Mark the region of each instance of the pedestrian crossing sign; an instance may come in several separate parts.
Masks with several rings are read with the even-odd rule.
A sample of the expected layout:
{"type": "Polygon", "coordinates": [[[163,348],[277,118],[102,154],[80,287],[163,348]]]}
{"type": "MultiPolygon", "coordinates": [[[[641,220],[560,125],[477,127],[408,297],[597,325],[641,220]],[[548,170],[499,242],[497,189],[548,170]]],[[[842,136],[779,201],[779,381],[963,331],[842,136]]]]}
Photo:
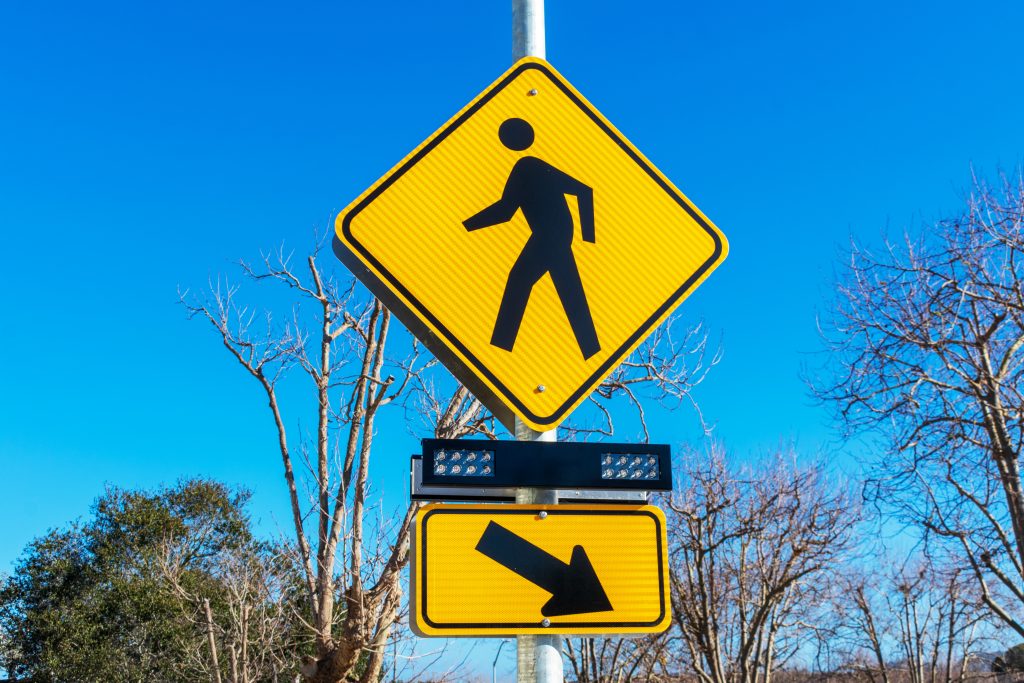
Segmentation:
{"type": "Polygon", "coordinates": [[[569,83],[544,60],[525,57],[338,214],[334,244],[335,253],[498,419],[511,428],[515,416],[535,430],[557,427],[724,259],[729,246],[721,232],[569,83]]]}

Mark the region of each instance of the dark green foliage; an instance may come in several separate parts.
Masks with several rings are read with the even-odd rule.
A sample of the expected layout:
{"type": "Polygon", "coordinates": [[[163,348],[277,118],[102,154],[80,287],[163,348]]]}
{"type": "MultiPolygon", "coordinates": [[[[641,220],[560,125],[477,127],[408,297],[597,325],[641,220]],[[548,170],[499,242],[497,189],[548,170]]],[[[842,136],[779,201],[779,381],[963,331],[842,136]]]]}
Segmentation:
{"type": "Polygon", "coordinates": [[[1024,642],[1008,649],[1002,657],[1003,671],[1010,673],[1024,673],[1024,642]]]}
{"type": "Polygon", "coordinates": [[[189,671],[185,649],[196,651],[197,628],[181,598],[169,590],[159,568],[161,558],[172,552],[183,569],[181,581],[215,598],[210,601],[220,607],[217,564],[229,550],[257,553],[243,509],[247,496],[212,481],[192,480],[152,493],[108,489],[95,505],[93,519],[36,539],[27,547],[14,572],[0,587],[0,665],[15,679],[27,678],[37,683],[66,681],[108,683],[151,681],[171,682],[197,680],[197,671],[189,671]]]}

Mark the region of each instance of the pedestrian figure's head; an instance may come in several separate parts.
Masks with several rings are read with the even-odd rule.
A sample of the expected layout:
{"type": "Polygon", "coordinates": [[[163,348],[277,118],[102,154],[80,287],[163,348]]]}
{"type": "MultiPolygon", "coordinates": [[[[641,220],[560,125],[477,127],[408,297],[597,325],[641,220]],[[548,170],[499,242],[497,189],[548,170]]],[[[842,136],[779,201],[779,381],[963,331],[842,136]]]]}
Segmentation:
{"type": "Polygon", "coordinates": [[[511,118],[504,121],[499,128],[499,137],[502,143],[507,147],[515,151],[522,151],[531,146],[534,140],[534,132],[530,124],[524,120],[519,118],[511,118]]]}

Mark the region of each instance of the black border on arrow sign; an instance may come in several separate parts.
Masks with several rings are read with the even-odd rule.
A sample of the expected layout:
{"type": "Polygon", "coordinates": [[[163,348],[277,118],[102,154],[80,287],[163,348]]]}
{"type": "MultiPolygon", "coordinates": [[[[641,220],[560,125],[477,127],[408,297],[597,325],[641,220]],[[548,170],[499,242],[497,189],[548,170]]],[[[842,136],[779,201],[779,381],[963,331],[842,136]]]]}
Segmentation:
{"type": "MultiPolygon", "coordinates": [[[[349,242],[414,309],[416,315],[427,321],[443,336],[446,343],[457,349],[479,374],[487,378],[504,398],[531,420],[540,425],[553,425],[559,423],[567,412],[597,380],[621,362],[631,346],[648,333],[667,310],[683,297],[720,257],[723,246],[718,235],[687,200],[666,183],[644,159],[586,103],[542,64],[529,62],[517,68],[496,84],[475,103],[436,135],[433,139],[391,174],[344,216],[342,230],[349,242]],[[363,245],[354,236],[351,229],[352,220],[364,209],[519,75],[530,68],[540,71],[572,101],[705,230],[714,242],[714,250],[711,256],[616,350],[595,371],[564,403],[547,416],[539,416],[531,411],[449,330],[363,245]]],[[[415,330],[422,341],[437,355],[443,355],[442,360],[457,361],[451,353],[439,353],[424,330],[415,330]]],[[[336,255],[351,268],[354,264],[346,256],[347,250],[335,235],[333,247],[336,255]]],[[[387,297],[390,309],[399,302],[392,297],[387,297]]],[[[480,386],[469,386],[480,399],[480,386]]],[[[477,384],[459,376],[465,385],[477,384]]],[[[403,323],[410,327],[410,322],[403,319],[403,323]]]]}
{"type": "Polygon", "coordinates": [[[415,587],[420,594],[422,609],[418,612],[426,624],[435,629],[487,629],[490,635],[500,635],[502,629],[529,628],[533,629],[541,627],[540,620],[528,622],[468,622],[438,623],[428,617],[427,573],[428,519],[436,514],[471,514],[488,516],[509,515],[537,515],[541,508],[550,515],[601,516],[623,516],[640,515],[650,517],[655,525],[658,569],[659,615],[654,620],[642,622],[630,621],[583,622],[552,619],[548,628],[555,634],[566,628],[638,628],[655,626],[664,619],[666,611],[661,521],[657,516],[646,510],[608,510],[562,509],[555,507],[537,507],[529,509],[460,509],[455,505],[431,510],[424,514],[420,526],[422,538],[416,542],[422,549],[421,585],[415,587]]]}

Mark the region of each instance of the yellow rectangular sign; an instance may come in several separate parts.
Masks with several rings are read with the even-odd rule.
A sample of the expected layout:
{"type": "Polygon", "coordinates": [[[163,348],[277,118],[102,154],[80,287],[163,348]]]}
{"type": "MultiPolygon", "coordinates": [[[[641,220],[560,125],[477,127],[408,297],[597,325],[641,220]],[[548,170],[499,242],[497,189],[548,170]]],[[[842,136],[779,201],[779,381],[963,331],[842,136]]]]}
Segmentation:
{"type": "Polygon", "coordinates": [[[670,623],[665,517],[661,510],[653,506],[593,505],[469,505],[433,504],[419,510],[414,527],[410,593],[413,600],[412,629],[421,636],[477,636],[543,634],[635,634],[663,632],[670,623]]]}

